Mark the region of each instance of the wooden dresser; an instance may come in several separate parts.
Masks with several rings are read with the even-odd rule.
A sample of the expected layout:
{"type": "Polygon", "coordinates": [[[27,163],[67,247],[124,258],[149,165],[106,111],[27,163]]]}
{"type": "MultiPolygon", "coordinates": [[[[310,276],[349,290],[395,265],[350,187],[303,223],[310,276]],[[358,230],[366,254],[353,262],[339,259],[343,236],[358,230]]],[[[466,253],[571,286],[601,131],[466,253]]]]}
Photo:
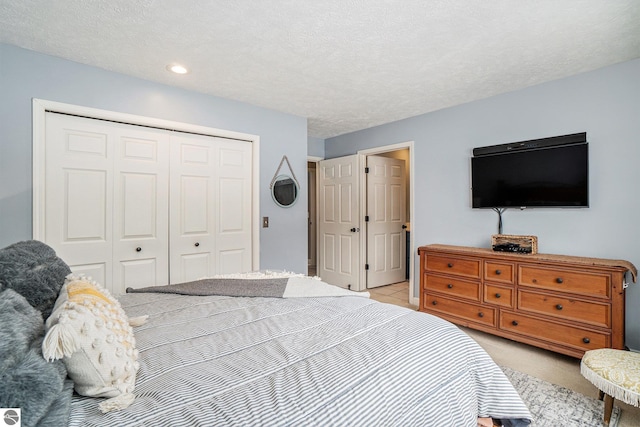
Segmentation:
{"type": "Polygon", "coordinates": [[[524,254],[497,252],[488,249],[443,245],[420,246],[420,310],[436,315],[457,324],[576,357],[582,357],[585,351],[605,347],[623,349],[625,344],[625,305],[624,278],[626,270],[635,269],[630,263],[623,261],[544,254],[524,254]]]}

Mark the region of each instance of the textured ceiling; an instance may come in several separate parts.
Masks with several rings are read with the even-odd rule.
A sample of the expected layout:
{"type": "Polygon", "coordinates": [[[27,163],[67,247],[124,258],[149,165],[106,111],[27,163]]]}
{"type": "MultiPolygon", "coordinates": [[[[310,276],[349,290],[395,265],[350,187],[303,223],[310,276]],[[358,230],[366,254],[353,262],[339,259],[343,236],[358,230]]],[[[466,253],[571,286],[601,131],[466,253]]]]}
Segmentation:
{"type": "Polygon", "coordinates": [[[0,41],[17,46],[141,78],[307,117],[310,136],[325,138],[425,113],[640,57],[640,1],[636,0],[299,0],[137,0],[0,0],[0,41]],[[166,72],[166,65],[176,62],[186,65],[192,71],[183,77],[166,72]]]}

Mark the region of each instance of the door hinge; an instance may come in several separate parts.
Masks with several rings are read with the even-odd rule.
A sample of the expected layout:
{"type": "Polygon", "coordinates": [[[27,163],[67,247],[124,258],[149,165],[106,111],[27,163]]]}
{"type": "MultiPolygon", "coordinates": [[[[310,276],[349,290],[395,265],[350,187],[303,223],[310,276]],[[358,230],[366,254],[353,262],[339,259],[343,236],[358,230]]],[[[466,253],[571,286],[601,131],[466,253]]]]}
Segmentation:
{"type": "Polygon", "coordinates": [[[369,270],[369,264],[365,264],[365,270],[369,270]]]}
{"type": "Polygon", "coordinates": [[[365,217],[365,222],[369,222],[369,217],[367,214],[365,217]]]}
{"type": "Polygon", "coordinates": [[[365,173],[369,173],[369,167],[365,167],[364,171],[365,169],[365,173]]]}

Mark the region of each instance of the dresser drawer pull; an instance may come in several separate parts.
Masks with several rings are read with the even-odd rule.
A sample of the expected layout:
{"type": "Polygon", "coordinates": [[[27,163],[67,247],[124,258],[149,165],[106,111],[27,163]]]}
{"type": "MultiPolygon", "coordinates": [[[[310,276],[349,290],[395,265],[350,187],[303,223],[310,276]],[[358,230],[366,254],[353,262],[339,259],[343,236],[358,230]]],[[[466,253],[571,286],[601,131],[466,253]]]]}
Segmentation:
{"type": "Polygon", "coordinates": [[[498,275],[502,274],[501,273],[501,270],[497,269],[496,271],[495,269],[495,274],[498,275]]]}
{"type": "Polygon", "coordinates": [[[448,268],[452,268],[454,266],[453,263],[448,263],[447,266],[448,268]]]}
{"type": "Polygon", "coordinates": [[[562,310],[563,308],[564,307],[560,304],[558,304],[554,307],[558,310],[562,310]]]}
{"type": "Polygon", "coordinates": [[[495,298],[501,298],[501,294],[500,293],[496,293],[495,296],[495,298]]]}
{"type": "Polygon", "coordinates": [[[514,320],[511,322],[513,326],[518,326],[518,322],[515,320],[514,320]]]}
{"type": "Polygon", "coordinates": [[[432,305],[435,305],[433,306],[437,305],[437,301],[435,299],[433,302],[432,300],[432,305]]]}
{"type": "Polygon", "coordinates": [[[563,283],[563,279],[559,277],[559,278],[556,279],[556,281],[558,284],[562,284],[563,283]]]}
{"type": "Polygon", "coordinates": [[[588,344],[590,343],[590,339],[587,337],[586,337],[582,339],[583,343],[588,344]]]}
{"type": "Polygon", "coordinates": [[[479,312],[478,315],[480,318],[484,317],[484,313],[483,312],[479,312]]]}
{"type": "Polygon", "coordinates": [[[453,284],[447,284],[447,288],[452,289],[453,288],[453,284]]]}

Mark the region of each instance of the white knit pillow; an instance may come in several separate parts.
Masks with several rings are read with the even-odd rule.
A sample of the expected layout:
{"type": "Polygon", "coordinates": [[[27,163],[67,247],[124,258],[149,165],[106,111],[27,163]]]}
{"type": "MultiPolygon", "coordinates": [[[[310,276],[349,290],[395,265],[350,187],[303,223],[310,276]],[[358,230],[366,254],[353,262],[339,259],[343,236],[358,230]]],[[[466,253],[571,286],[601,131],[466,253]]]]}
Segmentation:
{"type": "MultiPolygon", "coordinates": [[[[133,401],[136,375],[139,365],[137,361],[138,351],[135,347],[135,338],[127,316],[117,300],[105,289],[89,278],[69,275],[61,290],[52,313],[46,323],[46,334],[42,345],[43,357],[48,360],[62,359],[78,393],[85,396],[115,398],[100,403],[100,409],[104,412],[129,406],[133,401]]],[[[140,318],[135,321],[140,325],[140,318]]]]}

